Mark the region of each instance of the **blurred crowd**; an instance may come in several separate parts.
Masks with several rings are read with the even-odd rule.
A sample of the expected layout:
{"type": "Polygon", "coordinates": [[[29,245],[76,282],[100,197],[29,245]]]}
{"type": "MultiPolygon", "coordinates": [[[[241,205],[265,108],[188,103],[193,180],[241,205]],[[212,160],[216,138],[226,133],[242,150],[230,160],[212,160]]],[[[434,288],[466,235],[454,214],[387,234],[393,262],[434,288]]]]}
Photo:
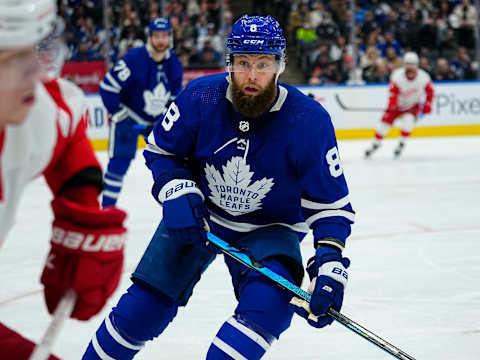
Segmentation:
{"type": "MultiPolygon", "coordinates": [[[[279,20],[286,33],[290,50],[289,62],[297,62],[307,82],[312,85],[348,83],[366,83],[387,82],[391,72],[402,65],[402,54],[411,50],[419,54],[421,67],[430,74],[433,80],[460,80],[477,79],[478,65],[476,58],[477,39],[479,26],[477,9],[471,0],[356,0],[353,13],[348,0],[253,0],[253,14],[271,14],[279,20]],[[355,20],[356,38],[351,38],[352,16],[355,20]]],[[[150,20],[163,15],[169,17],[173,29],[174,49],[186,68],[223,67],[223,44],[225,35],[231,31],[232,17],[229,0],[224,2],[224,16],[221,18],[221,0],[111,0],[106,16],[110,24],[110,31],[105,32],[102,0],[60,0],[59,11],[65,23],[68,59],[79,61],[106,59],[113,63],[133,47],[143,45],[147,38],[147,30],[150,20]]]]}
{"type": "Polygon", "coordinates": [[[220,0],[110,0],[110,6],[107,11],[110,31],[105,31],[102,0],[60,0],[59,7],[59,12],[65,24],[65,33],[68,50],[67,59],[74,61],[108,60],[113,63],[120,58],[131,48],[144,45],[148,36],[148,25],[152,19],[162,16],[168,16],[173,30],[174,49],[186,69],[190,67],[201,68],[218,67],[223,65],[223,34],[231,31],[232,18],[228,1],[224,3],[223,21],[220,20],[220,0]],[[106,41],[111,45],[105,46],[106,41]]]}
{"type": "Polygon", "coordinates": [[[478,29],[478,17],[477,8],[468,0],[356,0],[353,13],[347,0],[332,0],[318,1],[290,1],[291,7],[288,22],[288,33],[290,41],[296,44],[296,58],[304,72],[309,84],[368,83],[387,82],[391,72],[402,65],[402,55],[407,51],[416,51],[420,58],[420,66],[430,74],[433,80],[467,80],[477,78],[478,64],[475,60],[478,29]],[[352,38],[352,16],[355,20],[356,36],[352,38]]]}

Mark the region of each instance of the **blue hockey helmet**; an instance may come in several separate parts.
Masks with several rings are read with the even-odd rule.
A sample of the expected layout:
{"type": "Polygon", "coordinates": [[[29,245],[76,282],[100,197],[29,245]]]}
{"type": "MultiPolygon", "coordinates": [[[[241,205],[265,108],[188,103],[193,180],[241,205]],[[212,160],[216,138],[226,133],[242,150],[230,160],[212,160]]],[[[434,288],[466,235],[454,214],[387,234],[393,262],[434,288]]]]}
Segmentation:
{"type": "Polygon", "coordinates": [[[276,55],[282,66],[282,71],[284,66],[285,56],[286,41],[283,35],[280,24],[271,16],[252,16],[244,15],[233,24],[231,33],[228,37],[226,43],[227,50],[226,57],[226,64],[228,67],[231,63],[231,56],[238,53],[263,54],[276,55]]]}
{"type": "Polygon", "coordinates": [[[172,29],[169,20],[166,18],[156,18],[151,21],[149,25],[149,34],[150,34],[154,31],[164,31],[171,32],[172,29]]]}

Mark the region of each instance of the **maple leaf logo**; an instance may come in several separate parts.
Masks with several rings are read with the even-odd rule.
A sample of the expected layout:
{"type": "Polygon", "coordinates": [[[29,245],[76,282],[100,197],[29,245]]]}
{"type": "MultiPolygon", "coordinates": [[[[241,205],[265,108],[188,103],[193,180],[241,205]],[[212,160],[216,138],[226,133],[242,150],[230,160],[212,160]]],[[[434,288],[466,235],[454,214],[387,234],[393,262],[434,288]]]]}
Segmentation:
{"type": "Polygon", "coordinates": [[[223,175],[212,165],[206,164],[205,170],[205,174],[211,194],[209,197],[212,202],[230,214],[236,216],[248,213],[262,208],[262,200],[272,188],[274,183],[272,178],[264,178],[256,181],[252,184],[250,184],[252,177],[254,173],[250,171],[250,165],[248,165],[243,157],[233,157],[222,167],[223,175]]]}
{"type": "Polygon", "coordinates": [[[145,104],[144,109],[145,113],[153,116],[157,116],[162,114],[166,110],[165,106],[168,101],[170,97],[170,91],[167,92],[165,87],[163,83],[159,83],[152,91],[146,89],[143,94],[145,104]]]}

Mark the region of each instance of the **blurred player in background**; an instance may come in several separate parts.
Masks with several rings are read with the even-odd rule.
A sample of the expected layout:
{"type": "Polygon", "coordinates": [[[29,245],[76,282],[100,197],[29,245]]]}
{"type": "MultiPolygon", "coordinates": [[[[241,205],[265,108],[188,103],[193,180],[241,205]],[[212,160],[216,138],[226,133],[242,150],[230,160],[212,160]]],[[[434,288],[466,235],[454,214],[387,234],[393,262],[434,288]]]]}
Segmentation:
{"type": "MultiPolygon", "coordinates": [[[[62,80],[48,79],[42,73],[35,45],[52,31],[56,16],[54,0],[0,0],[0,244],[4,241],[14,222],[15,215],[24,188],[32,179],[42,174],[53,194],[52,208],[54,216],[51,246],[41,278],[48,312],[52,313],[68,288],[72,288],[76,292],[77,298],[71,317],[86,321],[99,312],[118,285],[123,265],[123,245],[126,231],[123,225],[126,213],[113,207],[106,210],[100,208],[98,197],[103,186],[102,171],[86,135],[87,117],[83,93],[72,83],[62,80]]],[[[0,359],[28,359],[35,344],[0,323],[0,359]]],[[[14,239],[24,243],[25,254],[28,255],[30,241],[44,241],[32,233],[29,239],[14,239]]]]}
{"type": "MultiPolygon", "coordinates": [[[[285,42],[280,25],[270,16],[245,16],[236,22],[226,44],[228,50],[226,60],[229,73],[208,76],[192,81],[171,105],[163,118],[150,133],[144,156],[154,178],[153,195],[163,207],[163,218],[132,277],[133,283],[95,333],[82,359],[132,359],[147,341],[159,336],[175,317],[179,307],[186,305],[202,273],[216,257],[215,250],[207,244],[205,227],[247,252],[257,261],[293,282],[301,285],[304,272],[299,244],[309,229],[313,230],[316,252],[308,263],[307,270],[311,279],[312,300],[310,304],[295,298],[272,282],[228,257],[225,258],[238,302],[233,314],[220,328],[206,355],[206,359],[261,359],[274,341],[289,327],[295,310],[314,327],[324,327],[334,320],[325,313],[331,307],[341,310],[349,260],[341,255],[354,218],[332,123],[329,115],[321,105],[292,86],[277,81],[285,66],[285,42]]],[[[218,299],[212,299],[212,307],[218,299]]]]}
{"type": "Polygon", "coordinates": [[[136,153],[138,136],[141,134],[147,136],[158,119],[163,115],[170,104],[182,88],[183,69],[181,63],[171,49],[172,45],[172,29],[168,19],[158,18],[151,21],[149,28],[149,37],[147,45],[129,50],[126,55],[115,64],[112,70],[108,72],[100,85],[100,94],[104,104],[111,115],[108,153],[110,158],[104,180],[106,188],[103,192],[102,207],[116,205],[123,183],[124,177],[136,153]]]}
{"type": "Polygon", "coordinates": [[[416,53],[412,52],[407,52],[404,56],[404,66],[394,71],[390,76],[389,93],[389,98],[387,108],[376,131],[374,140],[371,146],[366,150],[365,155],[368,159],[380,146],[381,142],[397,119],[402,120],[399,124],[401,131],[400,141],[394,151],[394,156],[397,157],[401,154],[404,148],[406,139],[409,137],[414,128],[415,124],[420,117],[431,112],[434,93],[433,85],[430,76],[423,70],[418,67],[419,59],[416,53]]]}

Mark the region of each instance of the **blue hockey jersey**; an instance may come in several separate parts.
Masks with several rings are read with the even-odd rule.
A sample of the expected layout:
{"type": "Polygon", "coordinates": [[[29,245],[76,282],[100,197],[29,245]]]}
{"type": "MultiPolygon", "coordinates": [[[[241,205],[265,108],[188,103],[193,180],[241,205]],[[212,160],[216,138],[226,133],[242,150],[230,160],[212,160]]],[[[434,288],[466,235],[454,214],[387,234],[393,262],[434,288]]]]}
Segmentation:
{"type": "Polygon", "coordinates": [[[100,92],[104,105],[110,113],[114,113],[122,107],[126,108],[129,116],[138,123],[148,125],[157,120],[165,111],[167,106],[181,90],[182,86],[183,69],[180,62],[173,52],[167,50],[164,60],[158,63],[153,60],[147,51],[146,46],[130,49],[114,66],[106,75],[100,84],[100,92]]]}
{"type": "Polygon", "coordinates": [[[305,234],[311,228],[316,239],[332,237],[345,241],[349,234],[354,215],[349,199],[333,126],[329,114],[322,106],[290,85],[278,83],[278,95],[268,112],[254,120],[245,119],[232,107],[231,92],[227,74],[209,75],[192,81],[171,105],[163,118],[149,135],[144,153],[147,165],[151,169],[155,182],[152,192],[157,199],[161,187],[172,179],[194,179],[203,194],[210,214],[210,221],[229,232],[243,233],[274,224],[281,225],[305,234]]]}

